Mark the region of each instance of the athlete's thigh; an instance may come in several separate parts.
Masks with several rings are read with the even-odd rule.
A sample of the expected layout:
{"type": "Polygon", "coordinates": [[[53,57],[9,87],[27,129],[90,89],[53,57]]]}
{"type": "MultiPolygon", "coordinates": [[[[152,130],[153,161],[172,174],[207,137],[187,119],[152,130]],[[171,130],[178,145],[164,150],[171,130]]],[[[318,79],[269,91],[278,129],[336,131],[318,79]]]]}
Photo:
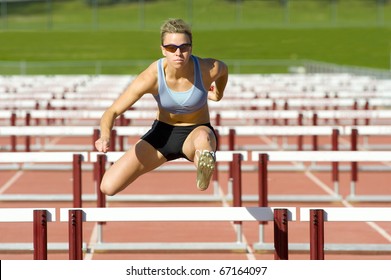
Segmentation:
{"type": "Polygon", "coordinates": [[[140,140],[128,151],[118,160],[115,162],[105,174],[105,179],[110,180],[110,185],[116,189],[116,192],[122,190],[136,179],[141,175],[154,169],[158,167],[163,164],[167,160],[157,150],[144,140],[140,140]]]}
{"type": "Polygon", "coordinates": [[[196,149],[209,149],[215,151],[216,149],[217,141],[215,135],[212,130],[212,129],[207,126],[201,125],[203,126],[199,126],[192,131],[188,136],[185,141],[182,148],[183,152],[189,159],[193,159],[196,149]]]}

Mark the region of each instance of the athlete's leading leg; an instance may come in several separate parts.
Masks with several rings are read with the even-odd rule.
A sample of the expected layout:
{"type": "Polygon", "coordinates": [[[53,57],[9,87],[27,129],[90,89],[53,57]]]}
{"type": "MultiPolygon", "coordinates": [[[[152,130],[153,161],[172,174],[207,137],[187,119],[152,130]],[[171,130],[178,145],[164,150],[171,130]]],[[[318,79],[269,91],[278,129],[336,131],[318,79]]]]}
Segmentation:
{"type": "Polygon", "coordinates": [[[106,171],[102,179],[101,185],[100,187],[102,192],[111,196],[116,194],[124,189],[141,175],[153,170],[163,164],[166,160],[163,155],[154,148],[147,142],[143,140],[140,140],[128,151],[106,171]]]}
{"type": "Polygon", "coordinates": [[[215,135],[209,127],[205,126],[199,126],[190,133],[186,139],[183,146],[183,151],[186,156],[190,159],[192,159],[194,163],[197,168],[197,187],[201,190],[205,190],[207,189],[212,175],[215,167],[215,153],[217,142],[215,135]]]}

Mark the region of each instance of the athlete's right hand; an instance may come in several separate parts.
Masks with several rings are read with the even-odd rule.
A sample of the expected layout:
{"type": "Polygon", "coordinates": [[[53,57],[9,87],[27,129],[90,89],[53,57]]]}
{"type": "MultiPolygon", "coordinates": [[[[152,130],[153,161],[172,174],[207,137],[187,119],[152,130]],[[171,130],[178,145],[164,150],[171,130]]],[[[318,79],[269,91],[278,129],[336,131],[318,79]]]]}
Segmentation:
{"type": "Polygon", "coordinates": [[[110,143],[110,139],[108,138],[102,138],[102,137],[95,141],[95,145],[96,149],[100,152],[104,152],[105,153],[109,151],[110,143]]]}

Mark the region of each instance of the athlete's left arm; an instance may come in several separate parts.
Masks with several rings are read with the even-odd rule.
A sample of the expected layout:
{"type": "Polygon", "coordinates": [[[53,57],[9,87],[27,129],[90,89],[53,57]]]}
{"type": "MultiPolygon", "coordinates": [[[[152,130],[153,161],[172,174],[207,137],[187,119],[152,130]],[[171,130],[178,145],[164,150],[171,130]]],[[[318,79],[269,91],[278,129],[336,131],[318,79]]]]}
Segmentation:
{"type": "Polygon", "coordinates": [[[218,60],[210,59],[209,59],[208,63],[210,66],[209,71],[211,82],[211,86],[208,92],[208,99],[214,101],[219,101],[223,98],[225,88],[228,80],[228,69],[227,65],[223,62],[218,60]]]}

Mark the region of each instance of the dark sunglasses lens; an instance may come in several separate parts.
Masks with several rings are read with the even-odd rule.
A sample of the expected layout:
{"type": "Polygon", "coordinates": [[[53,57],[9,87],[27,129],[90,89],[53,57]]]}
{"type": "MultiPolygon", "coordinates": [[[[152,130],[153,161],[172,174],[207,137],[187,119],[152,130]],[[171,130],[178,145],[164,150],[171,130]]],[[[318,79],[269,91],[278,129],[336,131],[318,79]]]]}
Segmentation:
{"type": "Polygon", "coordinates": [[[176,52],[177,48],[176,46],[172,45],[167,45],[169,46],[165,46],[165,49],[170,52],[172,53],[176,52]]]}
{"type": "Polygon", "coordinates": [[[189,44],[184,44],[186,45],[181,45],[180,47],[180,51],[183,52],[187,52],[189,50],[190,46],[189,44]]]}
{"type": "Polygon", "coordinates": [[[182,52],[187,52],[189,49],[191,45],[189,44],[184,44],[179,46],[173,45],[167,45],[163,47],[168,51],[172,53],[175,53],[179,47],[181,53],[182,52]]]}

